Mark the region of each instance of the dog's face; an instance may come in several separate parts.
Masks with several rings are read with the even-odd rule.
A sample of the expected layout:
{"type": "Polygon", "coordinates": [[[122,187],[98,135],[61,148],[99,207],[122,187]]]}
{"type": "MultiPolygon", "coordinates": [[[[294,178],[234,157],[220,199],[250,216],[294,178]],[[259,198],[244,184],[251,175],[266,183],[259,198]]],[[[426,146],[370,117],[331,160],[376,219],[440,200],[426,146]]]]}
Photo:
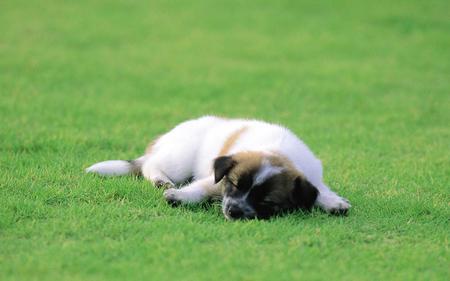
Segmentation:
{"type": "Polygon", "coordinates": [[[265,219],[282,211],[298,209],[309,210],[311,209],[318,195],[318,190],[308,182],[304,176],[297,171],[288,160],[275,154],[267,154],[255,152],[241,152],[230,156],[223,156],[216,159],[214,163],[215,182],[221,184],[223,193],[222,210],[227,219],[251,219],[256,218],[265,219]]]}

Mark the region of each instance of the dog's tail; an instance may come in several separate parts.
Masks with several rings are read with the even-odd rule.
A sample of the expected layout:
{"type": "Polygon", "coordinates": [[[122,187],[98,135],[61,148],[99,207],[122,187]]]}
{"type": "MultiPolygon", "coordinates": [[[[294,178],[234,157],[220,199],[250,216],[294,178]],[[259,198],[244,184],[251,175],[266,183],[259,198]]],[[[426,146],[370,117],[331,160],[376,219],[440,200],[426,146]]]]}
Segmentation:
{"type": "Polygon", "coordinates": [[[141,175],[141,169],[146,157],[142,156],[134,160],[110,160],[97,163],[85,169],[86,173],[94,173],[103,176],[112,176],[135,175],[141,175]]]}

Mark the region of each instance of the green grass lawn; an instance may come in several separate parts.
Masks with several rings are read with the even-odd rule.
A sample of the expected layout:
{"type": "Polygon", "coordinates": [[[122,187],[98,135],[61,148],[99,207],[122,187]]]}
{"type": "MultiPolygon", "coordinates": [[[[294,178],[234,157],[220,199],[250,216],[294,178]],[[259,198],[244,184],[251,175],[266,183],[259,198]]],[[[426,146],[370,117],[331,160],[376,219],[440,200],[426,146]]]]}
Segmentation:
{"type": "Polygon", "coordinates": [[[0,5],[0,280],[448,280],[450,274],[449,227],[450,210],[450,1],[191,1],[51,1],[1,0],[0,5]],[[127,159],[140,156],[149,140],[181,121],[205,114],[263,119],[286,125],[299,135],[323,161],[326,182],[352,203],[353,207],[347,217],[333,217],[316,210],[309,214],[296,213],[267,221],[225,221],[218,205],[171,208],[163,200],[161,191],[142,179],[130,177],[105,179],[83,173],[88,165],[105,159],[127,159]]]}

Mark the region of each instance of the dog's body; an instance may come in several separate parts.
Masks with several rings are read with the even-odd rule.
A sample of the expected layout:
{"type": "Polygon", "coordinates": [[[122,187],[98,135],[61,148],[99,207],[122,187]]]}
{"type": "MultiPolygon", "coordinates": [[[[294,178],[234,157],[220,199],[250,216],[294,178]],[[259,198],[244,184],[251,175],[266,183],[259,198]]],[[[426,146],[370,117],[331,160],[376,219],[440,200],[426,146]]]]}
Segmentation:
{"type": "Polygon", "coordinates": [[[132,161],[117,160],[101,162],[89,167],[86,171],[106,175],[122,175],[134,173],[141,174],[157,186],[171,186],[163,195],[170,203],[195,203],[214,198],[222,199],[225,218],[251,218],[258,217],[265,218],[285,210],[300,209],[309,209],[314,205],[332,213],[345,213],[350,206],[347,200],[338,196],[323,183],[321,162],[314,155],[305,144],[286,128],[276,125],[254,120],[226,119],[210,116],[183,122],[150,144],[144,156],[132,161]],[[179,189],[174,189],[175,185],[189,182],[189,184],[179,189]]]}

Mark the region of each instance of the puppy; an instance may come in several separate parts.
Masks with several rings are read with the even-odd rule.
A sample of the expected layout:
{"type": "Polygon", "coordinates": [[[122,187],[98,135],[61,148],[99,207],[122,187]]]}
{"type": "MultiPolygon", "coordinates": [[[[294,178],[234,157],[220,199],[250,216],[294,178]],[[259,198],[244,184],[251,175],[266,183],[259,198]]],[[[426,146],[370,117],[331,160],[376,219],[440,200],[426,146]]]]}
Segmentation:
{"type": "Polygon", "coordinates": [[[265,219],[283,212],[299,209],[307,211],[316,206],[330,213],[345,214],[350,207],[349,202],[329,189],[323,182],[321,163],[304,143],[289,130],[281,126],[255,120],[227,119],[211,116],[206,116],[198,119],[183,122],[151,143],[143,156],[131,161],[114,160],[97,163],[86,169],[87,172],[107,176],[115,176],[131,174],[142,175],[156,186],[169,188],[164,192],[164,197],[170,204],[177,205],[181,203],[197,203],[212,199],[222,200],[222,212],[227,219],[251,219],[256,218],[265,219]],[[180,188],[174,187],[184,183],[188,183],[180,188]]]}

